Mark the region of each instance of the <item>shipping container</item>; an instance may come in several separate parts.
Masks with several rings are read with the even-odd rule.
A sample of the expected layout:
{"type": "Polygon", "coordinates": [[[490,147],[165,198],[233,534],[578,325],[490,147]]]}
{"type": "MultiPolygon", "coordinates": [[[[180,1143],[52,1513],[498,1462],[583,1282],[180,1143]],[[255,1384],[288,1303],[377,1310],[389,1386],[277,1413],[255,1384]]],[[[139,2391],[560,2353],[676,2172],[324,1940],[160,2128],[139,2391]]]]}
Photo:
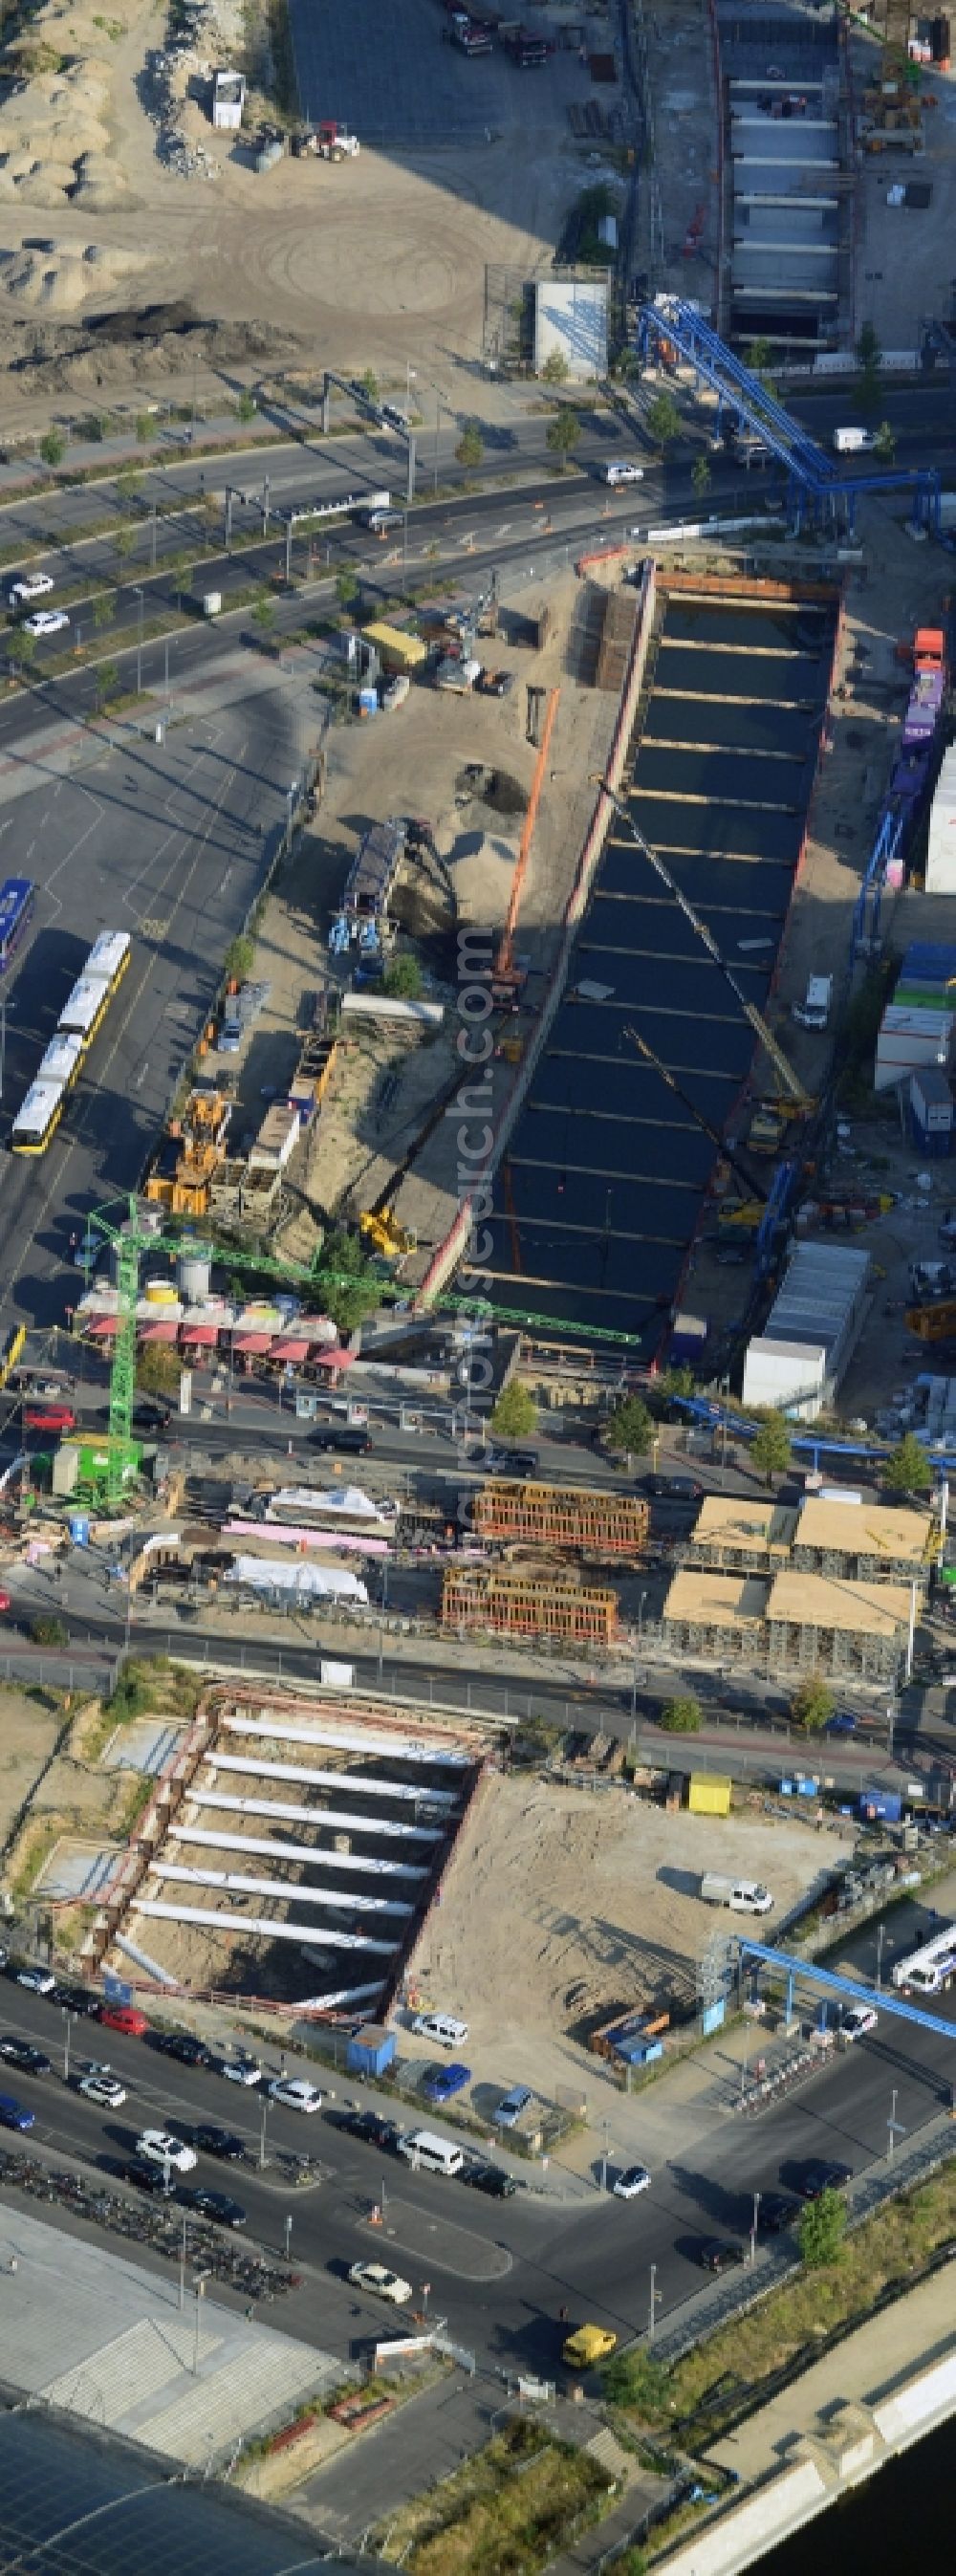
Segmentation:
{"type": "Polygon", "coordinates": [[[934,1157],[948,1156],[952,1149],[953,1125],[953,1099],[948,1078],[937,1068],[928,1068],[912,1075],[910,1081],[910,1122],[914,1143],[921,1153],[934,1157]]]}
{"type": "Polygon", "coordinates": [[[720,1775],[692,1774],[689,1781],[688,1806],[692,1813],[726,1816],[731,1812],[732,1784],[730,1778],[720,1775]]]}
{"type": "Polygon", "coordinates": [[[350,2038],[347,2045],[346,2068],[348,2072],[366,2080],[373,2080],[384,2076],[395,2057],[396,2041],[393,2033],[380,2025],[369,2024],[363,2031],[350,2038]]]}

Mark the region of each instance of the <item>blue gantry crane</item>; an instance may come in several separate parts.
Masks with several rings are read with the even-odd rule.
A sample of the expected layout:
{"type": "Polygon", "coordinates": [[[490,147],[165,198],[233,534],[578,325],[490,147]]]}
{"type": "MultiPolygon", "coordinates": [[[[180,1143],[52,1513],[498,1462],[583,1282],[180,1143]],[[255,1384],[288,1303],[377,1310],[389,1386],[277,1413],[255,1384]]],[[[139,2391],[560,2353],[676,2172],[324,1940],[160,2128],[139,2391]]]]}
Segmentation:
{"type": "Polygon", "coordinates": [[[745,363],[726,345],[695,305],[670,294],[641,305],[638,320],[638,353],[679,357],[716,396],[718,431],[730,411],[772,455],[785,476],[788,516],[797,532],[805,522],[823,529],[852,531],[857,498],[901,489],[912,491],[912,523],[935,535],[939,527],[940,477],[935,467],[892,468],[884,472],[839,471],[835,462],[745,363]]]}

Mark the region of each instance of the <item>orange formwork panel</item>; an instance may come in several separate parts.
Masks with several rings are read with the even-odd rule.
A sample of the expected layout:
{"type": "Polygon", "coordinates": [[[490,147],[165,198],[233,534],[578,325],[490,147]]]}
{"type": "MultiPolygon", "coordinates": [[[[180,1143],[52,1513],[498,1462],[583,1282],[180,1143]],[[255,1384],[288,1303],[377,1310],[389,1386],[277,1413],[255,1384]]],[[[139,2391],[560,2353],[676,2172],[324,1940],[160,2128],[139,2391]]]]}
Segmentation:
{"type": "Polygon", "coordinates": [[[444,1627],[534,1639],[548,1636],[570,1646],[606,1647],[616,1642],[619,1601],[611,1590],[575,1585],[564,1578],[472,1566],[448,1566],[443,1579],[441,1620],[444,1627]]]}
{"type": "Polygon", "coordinates": [[[639,1560],[646,1546],[649,1522],[648,1505],[634,1497],[591,1489],[520,1480],[488,1479],[475,1494],[472,1515],[474,1528],[487,1541],[505,1543],[522,1540],[534,1545],[564,1548],[603,1559],[639,1560]]]}

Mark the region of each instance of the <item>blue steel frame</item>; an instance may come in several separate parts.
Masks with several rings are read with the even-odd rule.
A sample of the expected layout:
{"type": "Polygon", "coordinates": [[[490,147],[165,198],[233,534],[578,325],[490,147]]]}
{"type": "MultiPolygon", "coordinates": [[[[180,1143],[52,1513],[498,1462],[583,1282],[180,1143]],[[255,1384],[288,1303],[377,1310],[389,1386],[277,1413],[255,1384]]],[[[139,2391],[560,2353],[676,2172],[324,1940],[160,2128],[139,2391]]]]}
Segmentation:
{"type": "Polygon", "coordinates": [[[877,2008],[956,2044],[956,2026],[911,2004],[900,2001],[896,1993],[866,1987],[812,1963],[794,1959],[790,1953],[765,1946],[743,1935],[737,1937],[740,1955],[775,1971],[783,1971],[787,1979],[787,2019],[792,2017],[794,1985],[797,1979],[807,1980],[841,2001],[877,2008]]]}
{"type": "Polygon", "coordinates": [[[755,436],[770,450],[787,477],[787,504],[791,526],[798,532],[806,515],[814,522],[853,531],[856,499],[861,495],[913,488],[913,524],[935,534],[939,531],[940,476],[935,468],[902,469],[881,473],[839,475],[833,461],[694,308],[676,296],[641,305],[638,318],[638,350],[646,359],[651,342],[671,345],[716,395],[718,432],[726,409],[731,406],[755,436]]]}

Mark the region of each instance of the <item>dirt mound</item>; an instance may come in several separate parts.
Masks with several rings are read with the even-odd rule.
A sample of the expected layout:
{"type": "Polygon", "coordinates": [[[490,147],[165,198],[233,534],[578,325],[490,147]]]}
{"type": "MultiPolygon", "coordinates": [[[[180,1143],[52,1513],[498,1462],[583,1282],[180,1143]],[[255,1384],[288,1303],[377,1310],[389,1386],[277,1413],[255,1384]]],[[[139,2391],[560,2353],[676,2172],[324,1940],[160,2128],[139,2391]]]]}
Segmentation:
{"type": "Polygon", "coordinates": [[[128,270],[144,261],[148,254],[134,255],[101,247],[54,241],[26,243],[20,251],[0,251],[0,289],[18,303],[40,311],[63,312],[74,310],[86,300],[94,274],[101,291],[105,291],[128,270]]]}

